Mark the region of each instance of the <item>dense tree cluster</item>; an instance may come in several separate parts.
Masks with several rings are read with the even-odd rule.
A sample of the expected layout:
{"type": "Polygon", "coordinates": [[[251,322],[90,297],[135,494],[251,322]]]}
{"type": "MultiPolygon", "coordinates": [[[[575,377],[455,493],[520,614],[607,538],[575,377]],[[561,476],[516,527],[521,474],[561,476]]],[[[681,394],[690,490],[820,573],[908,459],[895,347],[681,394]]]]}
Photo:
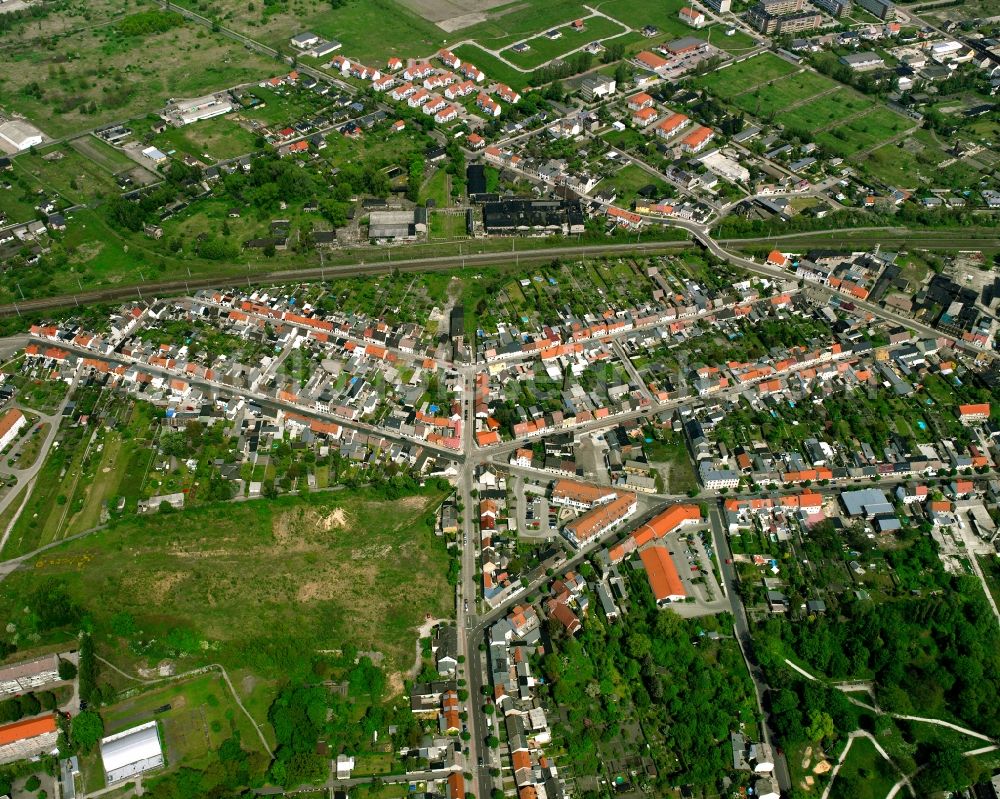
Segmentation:
{"type": "Polygon", "coordinates": [[[841,608],[842,618],[822,616],[795,625],[772,621],[763,626],[765,637],[779,636],[805,664],[822,674],[839,680],[873,676],[880,705],[894,712],[957,716],[971,727],[990,736],[1000,735],[1000,632],[974,577],[957,578],[953,590],[931,596],[877,603],[865,602],[845,603],[841,608]]]}
{"type": "Polygon", "coordinates": [[[184,17],[176,12],[157,10],[150,10],[132,14],[124,18],[117,26],[120,33],[126,36],[144,36],[158,33],[162,33],[184,24],[184,17]]]}
{"type": "Polygon", "coordinates": [[[267,762],[267,756],[259,752],[250,752],[242,748],[238,733],[234,733],[231,737],[227,738],[213,756],[208,766],[202,770],[183,767],[174,773],[145,785],[145,795],[154,799],[186,799],[197,796],[207,799],[231,799],[254,796],[253,788],[263,786],[267,762]]]}
{"type": "MultiPolygon", "coordinates": [[[[730,756],[725,743],[733,726],[741,719],[752,722],[753,710],[750,682],[735,642],[698,637],[706,621],[681,620],[676,614],[656,608],[644,577],[632,581],[633,606],[620,624],[606,625],[592,615],[577,638],[554,637],[554,651],[544,657],[543,668],[554,704],[565,710],[569,723],[564,731],[567,754],[579,773],[597,773],[601,765],[600,743],[614,739],[628,720],[630,704],[641,722],[659,773],[657,788],[680,785],[717,786],[727,771],[730,756]]],[[[728,630],[724,616],[718,621],[722,630],[728,630]]]]}
{"type": "Polygon", "coordinates": [[[328,761],[317,753],[317,744],[326,719],[327,706],[325,690],[318,686],[288,685],[277,696],[268,712],[268,718],[274,730],[277,747],[270,768],[270,777],[274,783],[290,788],[319,780],[327,773],[328,761]]]}

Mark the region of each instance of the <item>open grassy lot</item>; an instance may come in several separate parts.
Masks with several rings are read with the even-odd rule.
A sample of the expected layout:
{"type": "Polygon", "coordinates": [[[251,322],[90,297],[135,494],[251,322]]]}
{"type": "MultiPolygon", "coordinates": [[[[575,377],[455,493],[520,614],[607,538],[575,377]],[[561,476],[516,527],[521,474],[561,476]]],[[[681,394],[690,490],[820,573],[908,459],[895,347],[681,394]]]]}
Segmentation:
{"type": "Polygon", "coordinates": [[[155,138],[154,144],[168,154],[173,152],[186,153],[200,160],[210,162],[230,159],[247,154],[255,150],[255,136],[228,117],[216,117],[179,128],[169,127],[155,138]]]}
{"type": "Polygon", "coordinates": [[[757,87],[733,100],[734,105],[758,117],[769,117],[794,104],[802,102],[822,93],[838,89],[838,84],[823,76],[812,72],[798,72],[765,85],[757,87]]]}
{"type": "Polygon", "coordinates": [[[9,47],[0,49],[0,72],[5,78],[0,85],[0,106],[22,113],[50,136],[61,136],[90,129],[103,123],[132,118],[161,108],[167,98],[196,95],[264,77],[274,70],[272,62],[201,26],[186,22],[160,33],[129,36],[122,33],[117,20],[93,26],[83,24],[54,43],[36,47],[9,47]]]}
{"type": "Polygon", "coordinates": [[[698,78],[694,82],[697,87],[704,89],[722,100],[730,100],[768,81],[783,77],[799,71],[798,68],[775,55],[766,52],[747,60],[698,78]]]}
{"type": "Polygon", "coordinates": [[[655,177],[634,164],[628,164],[613,175],[605,179],[598,185],[597,190],[615,189],[617,193],[616,205],[627,208],[636,197],[639,190],[649,185],[656,186],[660,192],[666,192],[668,186],[664,181],[655,177]]]}
{"type": "Polygon", "coordinates": [[[438,168],[423,185],[420,195],[421,201],[425,203],[429,199],[433,200],[439,208],[450,206],[450,176],[444,168],[438,168]]]}
{"type": "MultiPolygon", "coordinates": [[[[513,2],[493,9],[486,20],[473,26],[459,30],[450,36],[450,40],[471,39],[494,50],[526,38],[534,36],[561,25],[565,25],[578,18],[585,17],[588,13],[582,0],[523,0],[519,2],[513,2]]],[[[602,7],[601,10],[613,17],[618,16],[602,7]]],[[[583,44],[595,38],[592,34],[583,44]]],[[[577,35],[589,36],[585,33],[577,35]]]]}
{"type": "Polygon", "coordinates": [[[429,489],[423,494],[387,502],[364,490],[215,505],[178,514],[165,514],[129,520],[47,554],[7,578],[0,604],[7,619],[38,584],[54,579],[62,582],[73,599],[94,616],[101,647],[110,647],[118,660],[144,654],[149,659],[184,656],[187,663],[219,662],[269,674],[279,672],[284,659],[319,649],[334,649],[348,644],[384,652],[389,670],[400,670],[412,662],[415,631],[426,615],[449,616],[453,607],[445,577],[447,558],[443,542],[433,535],[431,519],[444,492],[429,489]],[[122,611],[133,615],[137,633],[115,653],[118,639],[110,634],[111,618],[122,611]]]}
{"type": "Polygon", "coordinates": [[[37,154],[25,153],[14,159],[15,172],[24,174],[51,198],[56,194],[75,204],[80,204],[109,195],[118,193],[119,189],[111,173],[67,144],[58,144],[39,150],[37,154]]]}
{"type": "Polygon", "coordinates": [[[865,173],[887,184],[907,188],[915,188],[925,185],[941,185],[958,188],[975,186],[984,172],[974,159],[954,159],[944,148],[933,132],[925,129],[918,129],[903,141],[887,144],[872,151],[859,166],[865,173]]]}
{"type": "Polygon", "coordinates": [[[835,128],[817,133],[816,142],[838,155],[847,157],[863,151],[908,129],[914,127],[915,123],[883,107],[877,107],[863,115],[835,128]]]}
{"type": "Polygon", "coordinates": [[[578,31],[567,25],[556,29],[562,34],[560,38],[553,40],[544,35],[524,40],[532,49],[523,53],[518,53],[508,48],[501,54],[519,67],[532,69],[564,54],[582,47],[591,42],[604,39],[625,33],[626,29],[608,18],[595,16],[584,19],[586,30],[578,31]]]}
{"type": "Polygon", "coordinates": [[[877,752],[873,743],[868,738],[859,738],[854,740],[846,759],[832,785],[830,795],[834,799],[882,799],[886,796],[898,777],[891,764],[877,752]]]}
{"type": "Polygon", "coordinates": [[[502,82],[520,91],[530,84],[530,72],[522,72],[501,61],[475,45],[463,44],[454,50],[455,54],[460,58],[466,61],[470,61],[485,72],[488,79],[502,82]]]}
{"type": "Polygon", "coordinates": [[[467,238],[467,228],[464,214],[450,214],[435,212],[431,216],[429,221],[430,237],[434,239],[460,239],[467,238]]]}
{"type": "Polygon", "coordinates": [[[324,37],[341,41],[345,55],[368,63],[372,66],[383,66],[389,56],[414,57],[430,54],[443,45],[446,35],[443,30],[392,0],[365,0],[361,2],[349,2],[335,9],[325,0],[300,0],[294,4],[275,4],[255,3],[252,11],[244,0],[182,0],[180,4],[218,20],[225,26],[286,52],[295,52],[288,42],[290,37],[305,30],[311,30],[324,37]]]}
{"type": "Polygon", "coordinates": [[[182,765],[192,768],[200,768],[209,765],[212,753],[235,732],[239,733],[242,746],[251,751],[263,751],[258,736],[247,718],[237,707],[230,691],[219,673],[209,673],[144,691],[136,696],[101,710],[107,734],[112,734],[152,720],[157,720],[166,758],[168,770],[182,765]]]}
{"type": "Polygon", "coordinates": [[[811,131],[820,130],[828,130],[835,125],[874,106],[874,101],[848,89],[842,88],[805,103],[781,114],[781,120],[785,127],[811,131]]]}

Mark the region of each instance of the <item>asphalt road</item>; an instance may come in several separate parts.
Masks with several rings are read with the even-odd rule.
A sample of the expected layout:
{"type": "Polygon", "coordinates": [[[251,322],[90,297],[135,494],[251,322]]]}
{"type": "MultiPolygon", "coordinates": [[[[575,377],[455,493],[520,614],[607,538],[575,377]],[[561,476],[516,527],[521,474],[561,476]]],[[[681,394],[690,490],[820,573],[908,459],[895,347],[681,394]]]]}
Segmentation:
{"type": "MultiPolygon", "coordinates": [[[[720,509],[717,502],[709,509],[709,514],[716,551],[731,608],[734,621],[734,632],[747,663],[749,673],[754,685],[759,708],[763,720],[762,731],[765,743],[771,744],[774,738],[769,718],[764,709],[764,700],[769,689],[759,665],[755,659],[752,638],[747,617],[739,594],[738,581],[727,536],[724,528],[720,509]]],[[[783,793],[791,790],[792,784],[785,756],[774,747],[775,767],[775,776],[783,793]]]]}

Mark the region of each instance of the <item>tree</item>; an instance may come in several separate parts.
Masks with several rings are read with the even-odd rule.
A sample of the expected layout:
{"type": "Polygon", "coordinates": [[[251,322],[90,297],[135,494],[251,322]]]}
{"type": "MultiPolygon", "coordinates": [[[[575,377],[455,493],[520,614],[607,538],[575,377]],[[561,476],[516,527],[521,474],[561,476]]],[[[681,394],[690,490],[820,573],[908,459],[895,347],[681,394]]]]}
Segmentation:
{"type": "Polygon", "coordinates": [[[60,658],[58,664],[58,674],[60,679],[68,681],[74,679],[77,675],[78,670],[75,664],[71,661],[60,658]]]}
{"type": "Polygon", "coordinates": [[[94,748],[104,735],[104,726],[102,718],[95,710],[83,710],[71,722],[71,742],[78,751],[89,752],[94,748]]]}
{"type": "Polygon", "coordinates": [[[917,754],[918,761],[923,761],[923,767],[912,780],[919,795],[928,795],[940,791],[956,791],[965,789],[971,785],[971,770],[974,766],[970,759],[964,757],[960,748],[952,744],[939,741],[935,741],[919,748],[917,754]]]}

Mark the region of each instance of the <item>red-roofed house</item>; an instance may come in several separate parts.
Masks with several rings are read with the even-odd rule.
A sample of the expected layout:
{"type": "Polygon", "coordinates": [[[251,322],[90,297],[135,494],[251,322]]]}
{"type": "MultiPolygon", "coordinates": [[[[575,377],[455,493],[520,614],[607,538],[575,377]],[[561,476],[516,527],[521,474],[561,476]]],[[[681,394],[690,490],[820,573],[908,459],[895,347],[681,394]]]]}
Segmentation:
{"type": "Polygon", "coordinates": [[[484,92],[480,92],[476,100],[476,106],[488,116],[497,117],[501,114],[501,109],[500,105],[484,92]]]}
{"type": "Polygon", "coordinates": [[[646,107],[632,113],[632,120],[638,127],[645,128],[657,119],[658,114],[655,108],[651,107],[646,107]]]}
{"type": "Polygon", "coordinates": [[[714,130],[703,126],[699,126],[685,137],[681,143],[681,147],[686,151],[692,153],[697,153],[704,149],[714,137],[714,130]]]}
{"type": "Polygon", "coordinates": [[[781,268],[787,267],[789,258],[777,250],[772,250],[767,257],[767,264],[781,268]]]}
{"type": "Polygon", "coordinates": [[[690,120],[686,115],[678,113],[674,113],[662,121],[656,128],[656,135],[662,138],[666,139],[671,137],[691,123],[690,120]]]}
{"type": "Polygon", "coordinates": [[[640,557],[646,572],[647,577],[655,599],[658,605],[664,605],[671,602],[682,601],[686,598],[687,594],[672,558],[666,548],[658,545],[654,545],[640,552],[640,557]]]}
{"type": "Polygon", "coordinates": [[[990,416],[991,410],[990,404],[986,403],[981,403],[977,404],[964,404],[959,406],[958,413],[959,419],[962,424],[968,424],[987,420],[990,416]]]}
{"type": "Polygon", "coordinates": [[[635,111],[654,106],[654,98],[647,93],[641,92],[628,98],[627,105],[629,109],[635,111]]]}
{"type": "Polygon", "coordinates": [[[21,411],[17,409],[10,409],[0,420],[0,451],[7,447],[17,436],[19,432],[27,422],[25,417],[21,411]]]}
{"type": "Polygon", "coordinates": [[[645,69],[652,71],[657,72],[666,68],[669,62],[665,59],[649,51],[642,51],[636,55],[634,60],[637,65],[645,69]]]}
{"type": "Polygon", "coordinates": [[[692,27],[700,29],[705,26],[706,20],[705,16],[702,12],[686,6],[680,9],[678,16],[679,19],[692,27]]]}

